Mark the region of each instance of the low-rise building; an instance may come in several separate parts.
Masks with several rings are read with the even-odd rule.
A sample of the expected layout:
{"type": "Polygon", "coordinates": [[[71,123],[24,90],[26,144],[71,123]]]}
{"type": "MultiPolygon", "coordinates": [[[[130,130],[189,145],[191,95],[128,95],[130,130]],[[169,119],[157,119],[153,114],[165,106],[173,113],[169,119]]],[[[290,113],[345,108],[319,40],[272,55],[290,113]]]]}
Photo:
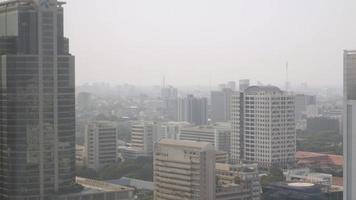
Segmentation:
{"type": "Polygon", "coordinates": [[[60,195],[54,198],[54,200],[132,200],[134,199],[133,194],[134,190],[135,189],[124,186],[109,183],[101,181],[90,179],[78,177],[76,179],[77,184],[81,185],[83,187],[82,190],[75,192],[62,195],[60,195]]]}
{"type": "Polygon", "coordinates": [[[155,184],[154,197],[155,200],[172,200],[176,199],[195,200],[215,200],[215,151],[211,143],[191,141],[177,140],[163,139],[155,146],[154,161],[154,186],[155,184]]]}
{"type": "Polygon", "coordinates": [[[216,163],[216,179],[217,177],[216,184],[217,182],[216,191],[216,200],[243,200],[247,199],[252,200],[260,200],[261,196],[261,187],[259,179],[258,172],[257,164],[241,165],[236,165],[222,164],[216,163]]]}

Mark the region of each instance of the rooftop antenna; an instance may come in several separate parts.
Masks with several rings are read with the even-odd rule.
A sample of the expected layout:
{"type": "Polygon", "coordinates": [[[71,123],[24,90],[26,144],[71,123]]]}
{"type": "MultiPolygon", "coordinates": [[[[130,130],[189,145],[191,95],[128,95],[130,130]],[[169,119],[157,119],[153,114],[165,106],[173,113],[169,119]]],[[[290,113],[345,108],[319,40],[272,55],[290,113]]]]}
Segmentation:
{"type": "Polygon", "coordinates": [[[286,83],[285,88],[286,86],[285,90],[288,91],[289,91],[289,64],[287,60],[286,67],[286,83]]]}

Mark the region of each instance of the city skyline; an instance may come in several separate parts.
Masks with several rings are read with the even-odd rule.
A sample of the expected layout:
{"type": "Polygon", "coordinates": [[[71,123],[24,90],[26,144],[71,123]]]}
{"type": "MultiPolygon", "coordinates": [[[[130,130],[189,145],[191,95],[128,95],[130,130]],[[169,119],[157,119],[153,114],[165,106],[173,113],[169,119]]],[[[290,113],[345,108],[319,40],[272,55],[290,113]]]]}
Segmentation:
{"type": "Polygon", "coordinates": [[[310,85],[342,85],[342,50],[347,49],[353,49],[356,45],[352,36],[356,34],[356,26],[352,21],[355,15],[353,11],[356,6],[355,1],[332,2],[318,1],[297,1],[293,2],[277,1],[225,1],[224,3],[211,1],[196,1],[192,3],[187,1],[171,2],[156,0],[148,2],[107,0],[105,3],[96,1],[88,3],[81,0],[70,2],[71,6],[66,11],[66,24],[68,28],[67,34],[71,39],[71,49],[77,56],[77,83],[106,81],[112,83],[134,83],[140,85],[159,85],[164,74],[172,85],[182,85],[186,83],[193,85],[215,85],[226,80],[235,80],[247,78],[276,85],[283,85],[286,79],[285,65],[289,61],[289,78],[292,83],[310,82],[310,85]],[[87,19],[91,19],[94,28],[87,25],[87,19]],[[77,9],[81,9],[81,16],[77,15],[77,9]],[[91,16],[96,12],[95,19],[91,16]],[[85,4],[85,9],[80,8],[85,4]],[[82,30],[87,30],[84,35],[82,30]]]}

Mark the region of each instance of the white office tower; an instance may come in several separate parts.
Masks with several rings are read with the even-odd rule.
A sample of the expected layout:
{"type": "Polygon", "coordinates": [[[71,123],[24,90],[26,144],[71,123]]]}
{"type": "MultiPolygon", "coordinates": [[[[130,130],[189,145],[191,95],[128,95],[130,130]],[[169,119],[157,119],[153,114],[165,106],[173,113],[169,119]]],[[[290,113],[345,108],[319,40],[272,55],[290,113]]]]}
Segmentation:
{"type": "Polygon", "coordinates": [[[287,167],[295,163],[296,141],[295,113],[294,96],[280,90],[279,88],[271,86],[253,86],[246,89],[243,94],[241,93],[234,96],[232,114],[233,118],[232,127],[233,127],[232,138],[232,155],[232,160],[238,161],[242,160],[246,162],[257,163],[262,167],[268,167],[272,166],[287,167]]]}
{"type": "Polygon", "coordinates": [[[157,124],[156,124],[152,122],[139,122],[134,124],[133,123],[131,130],[131,146],[132,150],[138,151],[140,155],[148,156],[152,156],[153,150],[153,146],[154,142],[159,140],[162,136],[158,135],[157,128],[157,124]]]}
{"type": "Polygon", "coordinates": [[[185,141],[177,140],[163,139],[155,146],[154,161],[154,183],[155,187],[154,192],[154,200],[215,200],[215,152],[214,148],[210,143],[204,142],[185,141]]]}
{"type": "Polygon", "coordinates": [[[343,119],[344,127],[344,156],[345,160],[344,167],[344,200],[352,200],[356,199],[356,189],[355,191],[356,183],[356,121],[356,51],[344,51],[344,121],[343,119]]]}
{"type": "Polygon", "coordinates": [[[112,164],[117,162],[118,155],[117,146],[117,139],[118,131],[117,126],[114,122],[100,121],[95,121],[97,122],[92,122],[88,124],[86,128],[85,139],[85,163],[87,167],[93,169],[97,170],[108,165],[112,164]]]}

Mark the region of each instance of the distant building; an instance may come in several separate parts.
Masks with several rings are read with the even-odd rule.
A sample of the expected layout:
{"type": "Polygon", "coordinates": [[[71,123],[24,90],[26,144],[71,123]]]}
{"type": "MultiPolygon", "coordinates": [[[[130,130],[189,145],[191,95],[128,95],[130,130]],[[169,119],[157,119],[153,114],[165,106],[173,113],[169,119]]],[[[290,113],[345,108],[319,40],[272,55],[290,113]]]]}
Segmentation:
{"type": "Polygon", "coordinates": [[[167,120],[177,121],[178,119],[178,89],[171,86],[169,86],[161,89],[161,96],[163,103],[164,114],[167,120]]]}
{"type": "Polygon", "coordinates": [[[248,79],[243,79],[239,81],[239,90],[240,92],[244,92],[250,85],[250,80],[248,79]]]}
{"type": "Polygon", "coordinates": [[[213,126],[186,126],[181,128],[178,137],[179,140],[188,140],[202,142],[208,142],[215,146],[215,149],[219,151],[224,151],[228,153],[229,153],[230,145],[230,138],[231,130],[229,126],[220,124],[220,127],[219,125],[213,126]]]}
{"type": "Polygon", "coordinates": [[[90,93],[86,92],[80,92],[77,96],[77,105],[80,110],[88,109],[89,108],[91,104],[92,96],[90,93]]]}
{"type": "Polygon", "coordinates": [[[76,192],[69,192],[68,194],[60,195],[52,200],[110,200],[134,200],[134,189],[132,188],[105,182],[86,178],[76,177],[76,183],[80,185],[83,189],[76,192]]]}
{"type": "Polygon", "coordinates": [[[133,124],[131,130],[131,143],[130,147],[133,152],[137,152],[138,155],[152,156],[154,142],[159,140],[160,136],[157,135],[157,124],[156,124],[152,122],[139,122],[133,124]]]}
{"type": "Polygon", "coordinates": [[[355,172],[356,164],[356,126],[356,51],[344,51],[344,116],[343,124],[344,138],[344,154],[345,158],[344,173],[344,191],[345,195],[344,200],[352,200],[356,199],[356,170],[355,172]]]}
{"type": "Polygon", "coordinates": [[[260,200],[262,191],[260,182],[258,174],[258,169],[256,164],[248,165],[238,165],[220,164],[216,164],[216,178],[217,176],[216,184],[217,182],[216,191],[216,200],[246,200],[244,199],[253,200],[260,200]]]}
{"type": "Polygon", "coordinates": [[[230,120],[231,114],[230,109],[231,111],[231,97],[234,91],[235,90],[233,90],[229,88],[225,88],[220,91],[212,91],[211,94],[211,120],[214,122],[226,122],[230,120]]]}
{"type": "Polygon", "coordinates": [[[318,116],[316,100],[316,96],[307,95],[303,94],[299,94],[295,95],[295,114],[297,122],[299,120],[305,119],[309,117],[315,117],[317,114],[318,116]]]}
{"type": "Polygon", "coordinates": [[[294,108],[294,97],[276,87],[270,86],[253,86],[248,88],[242,93],[237,93],[233,96],[232,105],[232,133],[231,154],[232,162],[239,162],[244,161],[246,162],[257,163],[262,167],[278,166],[282,167],[286,167],[295,163],[296,140],[295,111],[294,108]]]}
{"type": "Polygon", "coordinates": [[[167,123],[162,123],[160,127],[163,137],[163,138],[170,139],[178,139],[179,135],[181,129],[186,126],[190,126],[191,125],[187,122],[165,122],[167,123]]]}
{"type": "Polygon", "coordinates": [[[186,141],[163,139],[155,146],[154,161],[154,182],[155,186],[154,195],[154,200],[170,200],[174,199],[197,200],[215,200],[215,151],[213,146],[210,143],[204,142],[186,141]]]}
{"type": "Polygon", "coordinates": [[[188,95],[187,97],[178,99],[178,121],[185,121],[195,125],[204,125],[208,124],[208,103],[207,98],[197,98],[192,95],[188,95]]]}
{"type": "Polygon", "coordinates": [[[117,162],[118,160],[117,141],[118,131],[116,123],[105,121],[96,121],[88,124],[86,128],[85,139],[85,162],[87,167],[93,169],[98,170],[103,167],[117,162]]]}

